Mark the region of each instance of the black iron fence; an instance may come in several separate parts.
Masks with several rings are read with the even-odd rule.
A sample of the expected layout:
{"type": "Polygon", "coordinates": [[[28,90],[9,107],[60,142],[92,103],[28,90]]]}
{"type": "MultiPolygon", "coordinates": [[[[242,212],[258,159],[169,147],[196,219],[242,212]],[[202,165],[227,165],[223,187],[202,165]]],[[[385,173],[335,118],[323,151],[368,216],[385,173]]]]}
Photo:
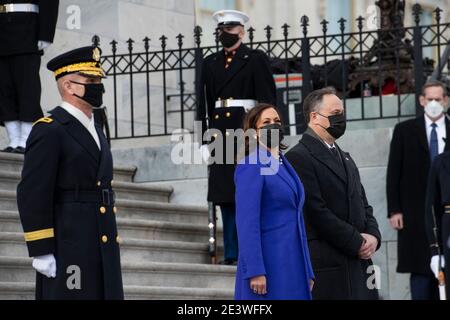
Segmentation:
{"type": "MultiPolygon", "coordinates": [[[[421,7],[417,5],[413,6],[414,26],[385,29],[365,30],[363,16],[356,19],[356,32],[347,32],[345,28],[346,22],[343,18],[336,22],[321,21],[322,35],[308,36],[309,20],[306,15],[300,18],[301,34],[291,34],[289,24],[282,25],[283,39],[272,40],[272,26],[265,27],[265,41],[254,41],[256,30],[248,28],[248,46],[264,51],[270,58],[278,89],[278,106],[288,121],[291,134],[302,132],[304,125],[300,102],[311,90],[330,85],[336,87],[343,100],[349,121],[397,118],[414,116],[420,109],[418,102],[421,86],[437,66],[445,65],[447,61],[441,61],[441,56],[450,42],[450,23],[441,21],[441,8],[434,11],[434,24],[421,25],[421,7]],[[328,34],[329,23],[338,23],[340,33],[328,34]]],[[[195,70],[204,57],[221,49],[216,30],[214,46],[202,46],[202,29],[197,26],[194,30],[194,47],[185,48],[182,33],[177,36],[176,48],[168,49],[168,38],[163,35],[158,40],[160,50],[149,50],[154,41],[147,38],[142,40],[144,50],[135,53],[135,41],[129,38],[125,51],[120,53],[119,43],[115,41],[110,42],[110,54],[102,56],[102,64],[108,77],[105,81],[108,90],[106,99],[112,139],[166,135],[179,128],[193,130],[196,106],[195,83],[195,70]]],[[[437,75],[439,79],[445,78],[448,67],[438,70],[437,75]]],[[[101,47],[100,39],[95,35],[93,42],[101,47]]]]}

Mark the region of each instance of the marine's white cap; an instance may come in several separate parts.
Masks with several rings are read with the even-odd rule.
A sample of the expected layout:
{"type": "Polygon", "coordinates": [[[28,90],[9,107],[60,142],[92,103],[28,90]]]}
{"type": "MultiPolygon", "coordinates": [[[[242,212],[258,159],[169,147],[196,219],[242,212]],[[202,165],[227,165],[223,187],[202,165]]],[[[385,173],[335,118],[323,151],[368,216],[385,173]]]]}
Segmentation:
{"type": "Polygon", "coordinates": [[[249,16],[244,13],[240,11],[234,10],[219,10],[213,14],[213,18],[217,23],[219,27],[221,26],[225,26],[242,25],[242,26],[249,21],[249,16]]]}

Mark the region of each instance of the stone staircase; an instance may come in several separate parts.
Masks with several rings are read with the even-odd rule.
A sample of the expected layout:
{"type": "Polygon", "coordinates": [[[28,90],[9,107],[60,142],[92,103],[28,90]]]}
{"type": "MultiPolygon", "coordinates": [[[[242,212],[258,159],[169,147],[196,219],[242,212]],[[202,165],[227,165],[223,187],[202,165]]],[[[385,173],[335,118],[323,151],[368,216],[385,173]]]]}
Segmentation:
{"type": "MultiPolygon", "coordinates": [[[[126,299],[229,299],[233,298],[234,281],[236,268],[231,266],[211,265],[208,250],[207,208],[201,206],[185,205],[170,203],[169,199],[173,189],[165,185],[141,185],[133,182],[133,177],[137,168],[115,167],[114,172],[114,188],[117,195],[117,221],[121,243],[122,272],[126,299]]],[[[28,256],[16,204],[16,190],[24,157],[16,154],[0,153],[0,299],[33,299],[35,274],[31,266],[31,260],[28,256]]],[[[220,246],[221,233],[217,238],[220,246]]]]}

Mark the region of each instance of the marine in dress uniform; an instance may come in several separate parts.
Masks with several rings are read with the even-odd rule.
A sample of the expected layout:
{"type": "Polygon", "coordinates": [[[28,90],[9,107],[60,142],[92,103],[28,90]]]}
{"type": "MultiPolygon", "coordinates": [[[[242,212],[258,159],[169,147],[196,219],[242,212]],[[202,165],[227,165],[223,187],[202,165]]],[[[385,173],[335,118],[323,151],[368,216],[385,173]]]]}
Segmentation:
{"type": "MultiPolygon", "coordinates": [[[[241,43],[245,33],[244,25],[249,19],[245,13],[233,10],[222,10],[214,13],[213,17],[218,24],[219,37],[224,49],[205,58],[198,73],[199,78],[197,82],[198,109],[197,120],[202,122],[203,133],[209,128],[219,130],[224,138],[223,156],[223,164],[214,163],[209,166],[208,193],[208,201],[220,206],[222,214],[224,233],[225,259],[224,263],[229,264],[235,263],[238,255],[236,226],[235,221],[235,190],[234,179],[235,163],[226,163],[227,150],[225,141],[227,137],[226,130],[242,128],[245,112],[259,102],[276,104],[276,89],[267,56],[261,50],[253,50],[241,43]]],[[[214,150],[211,155],[215,156],[214,150]]]]}
{"type": "Polygon", "coordinates": [[[59,0],[47,0],[43,1],[33,0],[0,0],[0,116],[0,121],[5,125],[9,140],[9,145],[2,151],[18,153],[24,153],[26,141],[32,128],[32,123],[43,116],[40,104],[41,90],[39,71],[42,51],[53,42],[57,20],[59,0]]]}
{"type": "Polygon", "coordinates": [[[38,270],[36,284],[36,299],[123,299],[123,294],[118,233],[116,224],[113,186],[113,160],[105,135],[99,126],[95,125],[94,119],[83,112],[83,107],[99,107],[102,103],[102,97],[104,90],[101,78],[104,74],[99,62],[101,53],[97,47],[83,47],[63,54],[50,61],[47,66],[55,74],[63,101],[61,105],[50,111],[51,116],[42,118],[35,122],[27,143],[22,178],[17,190],[17,197],[19,212],[30,257],[34,257],[32,266],[38,270]],[[79,285],[73,279],[74,271],[79,271],[79,285]],[[84,86],[84,94],[75,93],[75,88],[79,89],[84,86]]]}

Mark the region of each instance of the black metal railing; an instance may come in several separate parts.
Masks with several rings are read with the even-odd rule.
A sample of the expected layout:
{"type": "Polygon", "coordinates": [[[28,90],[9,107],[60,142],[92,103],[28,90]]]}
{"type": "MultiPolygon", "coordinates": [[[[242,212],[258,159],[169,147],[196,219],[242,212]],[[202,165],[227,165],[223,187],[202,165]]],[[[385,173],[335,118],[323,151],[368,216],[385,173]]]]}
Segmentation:
{"type": "MultiPolygon", "coordinates": [[[[277,40],[272,39],[272,27],[266,26],[264,41],[254,41],[256,32],[254,28],[247,29],[250,48],[262,50],[269,56],[274,73],[283,79],[277,93],[279,102],[278,106],[289,120],[289,126],[301,132],[304,125],[300,102],[311,90],[330,85],[336,87],[346,107],[349,121],[382,119],[414,116],[420,109],[418,101],[421,86],[434,69],[434,65],[441,66],[441,54],[450,42],[450,23],[441,21],[441,9],[437,8],[434,12],[435,23],[428,25],[420,25],[421,7],[417,4],[413,6],[414,26],[386,29],[364,30],[364,18],[360,16],[355,20],[357,32],[347,32],[345,18],[337,21],[340,33],[328,34],[329,21],[321,20],[322,34],[315,36],[308,36],[309,18],[303,15],[300,20],[301,34],[291,34],[289,24],[282,25],[283,37],[277,40]],[[301,74],[301,84],[291,85],[290,74],[301,74]],[[434,48],[432,53],[424,54],[426,48],[434,48]],[[289,107],[293,108],[295,116],[288,112],[289,107]]],[[[126,41],[127,49],[119,54],[119,42],[112,41],[109,48],[102,47],[99,37],[95,36],[92,41],[106,52],[110,49],[110,53],[103,56],[101,61],[108,77],[105,81],[107,92],[106,99],[112,139],[166,135],[179,128],[193,130],[196,106],[195,83],[195,70],[204,57],[221,50],[216,29],[214,46],[202,46],[202,30],[198,25],[194,30],[194,47],[185,48],[182,34],[177,35],[175,48],[168,48],[168,38],[163,35],[158,40],[159,49],[150,51],[152,41],[147,37],[142,40],[143,50],[135,53],[135,42],[132,38],[126,41]]],[[[439,70],[438,75],[441,79],[446,73],[439,70]]]]}

